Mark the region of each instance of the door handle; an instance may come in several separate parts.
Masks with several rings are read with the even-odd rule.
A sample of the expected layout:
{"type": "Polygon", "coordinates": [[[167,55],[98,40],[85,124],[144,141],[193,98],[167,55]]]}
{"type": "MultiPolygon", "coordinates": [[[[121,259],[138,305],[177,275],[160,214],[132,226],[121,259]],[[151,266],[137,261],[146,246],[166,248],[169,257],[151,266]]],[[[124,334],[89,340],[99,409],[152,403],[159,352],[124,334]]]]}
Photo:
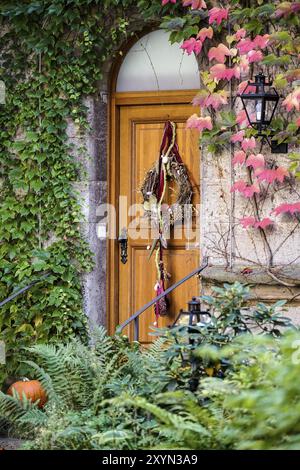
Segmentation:
{"type": "Polygon", "coordinates": [[[127,230],[125,226],[121,231],[121,233],[118,239],[119,245],[120,243],[120,251],[121,249],[120,258],[122,263],[125,264],[127,263],[128,257],[128,241],[127,230]]]}

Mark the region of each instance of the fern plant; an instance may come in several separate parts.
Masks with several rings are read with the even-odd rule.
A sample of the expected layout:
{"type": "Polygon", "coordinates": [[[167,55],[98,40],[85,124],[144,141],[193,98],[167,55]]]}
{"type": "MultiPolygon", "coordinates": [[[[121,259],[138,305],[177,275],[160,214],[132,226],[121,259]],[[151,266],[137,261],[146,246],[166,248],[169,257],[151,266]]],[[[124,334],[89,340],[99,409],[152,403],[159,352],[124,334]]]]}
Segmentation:
{"type": "Polygon", "coordinates": [[[184,334],[192,341],[182,342],[184,337],[179,327],[158,338],[149,348],[143,350],[138,343],[130,343],[127,337],[121,336],[108,337],[104,328],[100,327],[91,332],[90,344],[86,345],[75,339],[67,344],[49,345],[36,345],[26,350],[31,359],[25,361],[32,377],[40,381],[48,396],[48,402],[43,410],[25,399],[0,393],[0,426],[9,427],[10,432],[27,438],[27,449],[131,449],[153,448],[176,449],[240,449],[300,448],[299,412],[298,405],[300,395],[298,383],[300,358],[299,352],[300,336],[295,328],[280,336],[274,329],[292,325],[277,312],[279,305],[272,307],[257,306],[253,308],[253,314],[263,328],[263,335],[252,335],[247,329],[243,334],[234,332],[232,321],[240,316],[242,321],[248,313],[239,310],[244,304],[245,299],[232,299],[232,292],[219,291],[214,302],[220,313],[215,318],[216,324],[201,330],[201,335],[185,330],[184,334]],[[186,350],[190,353],[197,366],[201,363],[203,371],[198,389],[192,394],[187,385],[193,371],[193,362],[186,362],[183,354],[186,350]],[[220,375],[208,372],[210,364],[230,364],[220,381],[220,375]],[[220,344],[220,331],[229,339],[220,344]],[[231,315],[235,309],[235,319],[231,315]]]}
{"type": "Polygon", "coordinates": [[[157,427],[159,430],[159,438],[155,446],[156,449],[182,449],[186,450],[209,449],[219,448],[223,447],[222,443],[218,440],[216,430],[218,423],[215,416],[211,412],[204,408],[199,406],[196,396],[190,392],[186,391],[165,392],[152,398],[152,403],[149,399],[142,397],[135,397],[125,394],[103,403],[113,404],[116,407],[123,406],[148,412],[157,422],[157,427]]]}
{"type": "Polygon", "coordinates": [[[166,390],[173,377],[173,363],[165,359],[167,339],[160,338],[148,349],[141,353],[138,344],[129,342],[127,336],[108,337],[104,328],[100,327],[92,332],[90,345],[86,346],[78,340],[74,340],[66,345],[36,345],[26,350],[35,360],[25,361],[35,378],[40,381],[48,396],[48,402],[44,410],[40,410],[32,404],[0,393],[0,415],[6,424],[10,423],[11,432],[20,433],[27,438],[35,439],[32,447],[43,449],[51,448],[60,449],[71,449],[110,448],[113,444],[117,448],[134,448],[135,445],[148,447],[155,442],[159,433],[155,420],[150,419],[147,412],[138,412],[125,406],[113,407],[104,406],[103,402],[126,392],[133,397],[137,395],[148,397],[166,390]]]}

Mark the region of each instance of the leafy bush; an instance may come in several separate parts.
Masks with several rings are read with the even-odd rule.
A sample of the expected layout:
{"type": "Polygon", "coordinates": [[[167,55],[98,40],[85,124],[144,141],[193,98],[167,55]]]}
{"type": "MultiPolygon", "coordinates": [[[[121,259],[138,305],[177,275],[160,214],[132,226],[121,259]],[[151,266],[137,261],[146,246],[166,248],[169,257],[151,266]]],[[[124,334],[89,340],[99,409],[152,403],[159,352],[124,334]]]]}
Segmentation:
{"type": "Polygon", "coordinates": [[[299,347],[300,343],[300,336],[298,332],[289,332],[276,341],[269,337],[252,337],[248,336],[240,337],[222,351],[223,356],[230,356],[235,366],[229,373],[224,382],[214,380],[202,382],[201,394],[214,397],[210,406],[217,406],[221,408],[226,419],[222,431],[222,436],[236,449],[300,449],[300,387],[299,383],[300,363],[299,347]]]}
{"type": "Polygon", "coordinates": [[[134,449],[149,448],[180,449],[247,449],[300,448],[299,434],[300,410],[299,404],[300,332],[294,327],[281,334],[282,326],[291,327],[291,322],[278,311],[284,304],[248,306],[249,290],[241,285],[235,284],[215,291],[217,296],[204,299],[211,305],[212,322],[206,325],[199,325],[191,330],[182,326],[167,331],[147,349],[141,351],[139,343],[130,343],[125,336],[108,337],[103,328],[93,331],[89,346],[75,339],[66,345],[37,345],[27,349],[34,360],[25,361],[33,376],[40,380],[49,398],[43,411],[30,402],[0,394],[0,426],[10,424],[10,432],[29,439],[28,449],[134,449]],[[196,377],[201,381],[193,394],[190,389],[191,380],[196,377]],[[253,326],[260,334],[250,334],[253,326]]]}
{"type": "MultiPolygon", "coordinates": [[[[154,416],[167,439],[161,442],[162,448],[170,448],[175,441],[176,448],[195,449],[216,448],[246,450],[244,449],[271,450],[300,449],[300,387],[299,383],[300,365],[300,335],[298,331],[289,332],[278,339],[268,336],[253,336],[248,334],[235,338],[231,344],[217,351],[219,359],[229,359],[233,366],[227,373],[224,380],[208,377],[202,380],[195,396],[189,392],[170,392],[159,394],[154,401],[123,395],[110,401],[116,405],[121,403],[129,407],[150,412],[154,416]]],[[[206,356],[210,353],[215,360],[217,350],[212,346],[198,348],[197,354],[206,356]]]]}
{"type": "Polygon", "coordinates": [[[277,338],[286,329],[294,328],[291,319],[283,315],[283,309],[286,301],[279,301],[271,305],[267,305],[263,303],[253,304],[249,287],[237,282],[233,284],[224,284],[223,288],[213,287],[214,296],[202,296],[202,301],[210,306],[210,318],[208,322],[201,322],[191,327],[184,325],[180,325],[170,330],[163,330],[159,332],[169,338],[173,337],[168,353],[168,357],[176,357],[180,353],[186,364],[191,364],[192,370],[188,369],[185,377],[186,381],[190,381],[192,388],[196,388],[200,376],[215,375],[222,377],[230,363],[226,359],[219,360],[218,356],[200,357],[193,353],[200,345],[213,345],[217,348],[221,348],[230,343],[234,338],[246,334],[270,335],[277,338]]]}
{"type": "Polygon", "coordinates": [[[74,339],[67,345],[36,345],[28,350],[37,361],[26,361],[27,366],[31,367],[36,378],[40,380],[47,393],[49,400],[43,412],[34,405],[0,393],[0,415],[2,419],[11,423],[11,431],[28,439],[36,438],[32,447],[42,449],[108,449],[112,447],[122,449],[129,449],[137,447],[154,445],[160,432],[155,421],[149,419],[148,413],[129,410],[121,404],[117,407],[105,406],[103,402],[125,392],[131,396],[150,397],[167,389],[173,378],[174,372],[179,366],[179,360],[166,361],[163,353],[166,343],[166,339],[161,339],[141,354],[138,343],[130,344],[127,337],[108,337],[103,328],[93,331],[90,347],[74,339]]]}

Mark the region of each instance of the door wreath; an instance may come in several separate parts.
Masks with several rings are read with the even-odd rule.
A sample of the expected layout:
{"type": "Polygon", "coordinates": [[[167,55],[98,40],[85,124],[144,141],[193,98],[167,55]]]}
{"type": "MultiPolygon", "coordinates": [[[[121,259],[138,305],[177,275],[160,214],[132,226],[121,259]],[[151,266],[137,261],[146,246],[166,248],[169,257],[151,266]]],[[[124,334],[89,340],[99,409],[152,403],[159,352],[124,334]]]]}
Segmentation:
{"type": "MultiPolygon", "coordinates": [[[[164,128],[162,142],[160,148],[158,161],[149,170],[146,174],[140,189],[142,195],[145,214],[157,230],[157,236],[151,245],[149,260],[155,251],[155,261],[157,273],[157,280],[154,288],[157,296],[165,291],[165,281],[170,278],[170,274],[166,271],[163,259],[163,250],[167,248],[167,241],[164,234],[167,228],[174,226],[177,221],[182,221],[184,213],[184,206],[192,204],[194,190],[189,177],[188,171],[180,155],[178,145],[176,141],[176,124],[171,121],[166,121],[164,128]],[[170,206],[164,202],[168,187],[169,181],[174,181],[177,187],[175,203],[170,206]]],[[[169,300],[164,296],[154,307],[156,319],[155,326],[157,326],[159,316],[167,315],[169,307],[169,300]]]]}

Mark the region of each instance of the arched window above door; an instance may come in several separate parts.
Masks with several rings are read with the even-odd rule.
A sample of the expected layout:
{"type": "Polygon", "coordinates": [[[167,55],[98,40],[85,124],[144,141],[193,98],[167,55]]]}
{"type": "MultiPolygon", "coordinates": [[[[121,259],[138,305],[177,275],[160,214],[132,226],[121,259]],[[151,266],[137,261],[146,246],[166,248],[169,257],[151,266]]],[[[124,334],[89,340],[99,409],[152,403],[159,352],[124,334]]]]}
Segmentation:
{"type": "Polygon", "coordinates": [[[199,89],[200,83],[198,65],[194,55],[189,56],[185,54],[178,43],[171,45],[168,39],[169,34],[159,29],[150,33],[141,38],[129,51],[125,57],[118,74],[116,92],[150,91],[169,90],[178,90],[199,89]]]}

